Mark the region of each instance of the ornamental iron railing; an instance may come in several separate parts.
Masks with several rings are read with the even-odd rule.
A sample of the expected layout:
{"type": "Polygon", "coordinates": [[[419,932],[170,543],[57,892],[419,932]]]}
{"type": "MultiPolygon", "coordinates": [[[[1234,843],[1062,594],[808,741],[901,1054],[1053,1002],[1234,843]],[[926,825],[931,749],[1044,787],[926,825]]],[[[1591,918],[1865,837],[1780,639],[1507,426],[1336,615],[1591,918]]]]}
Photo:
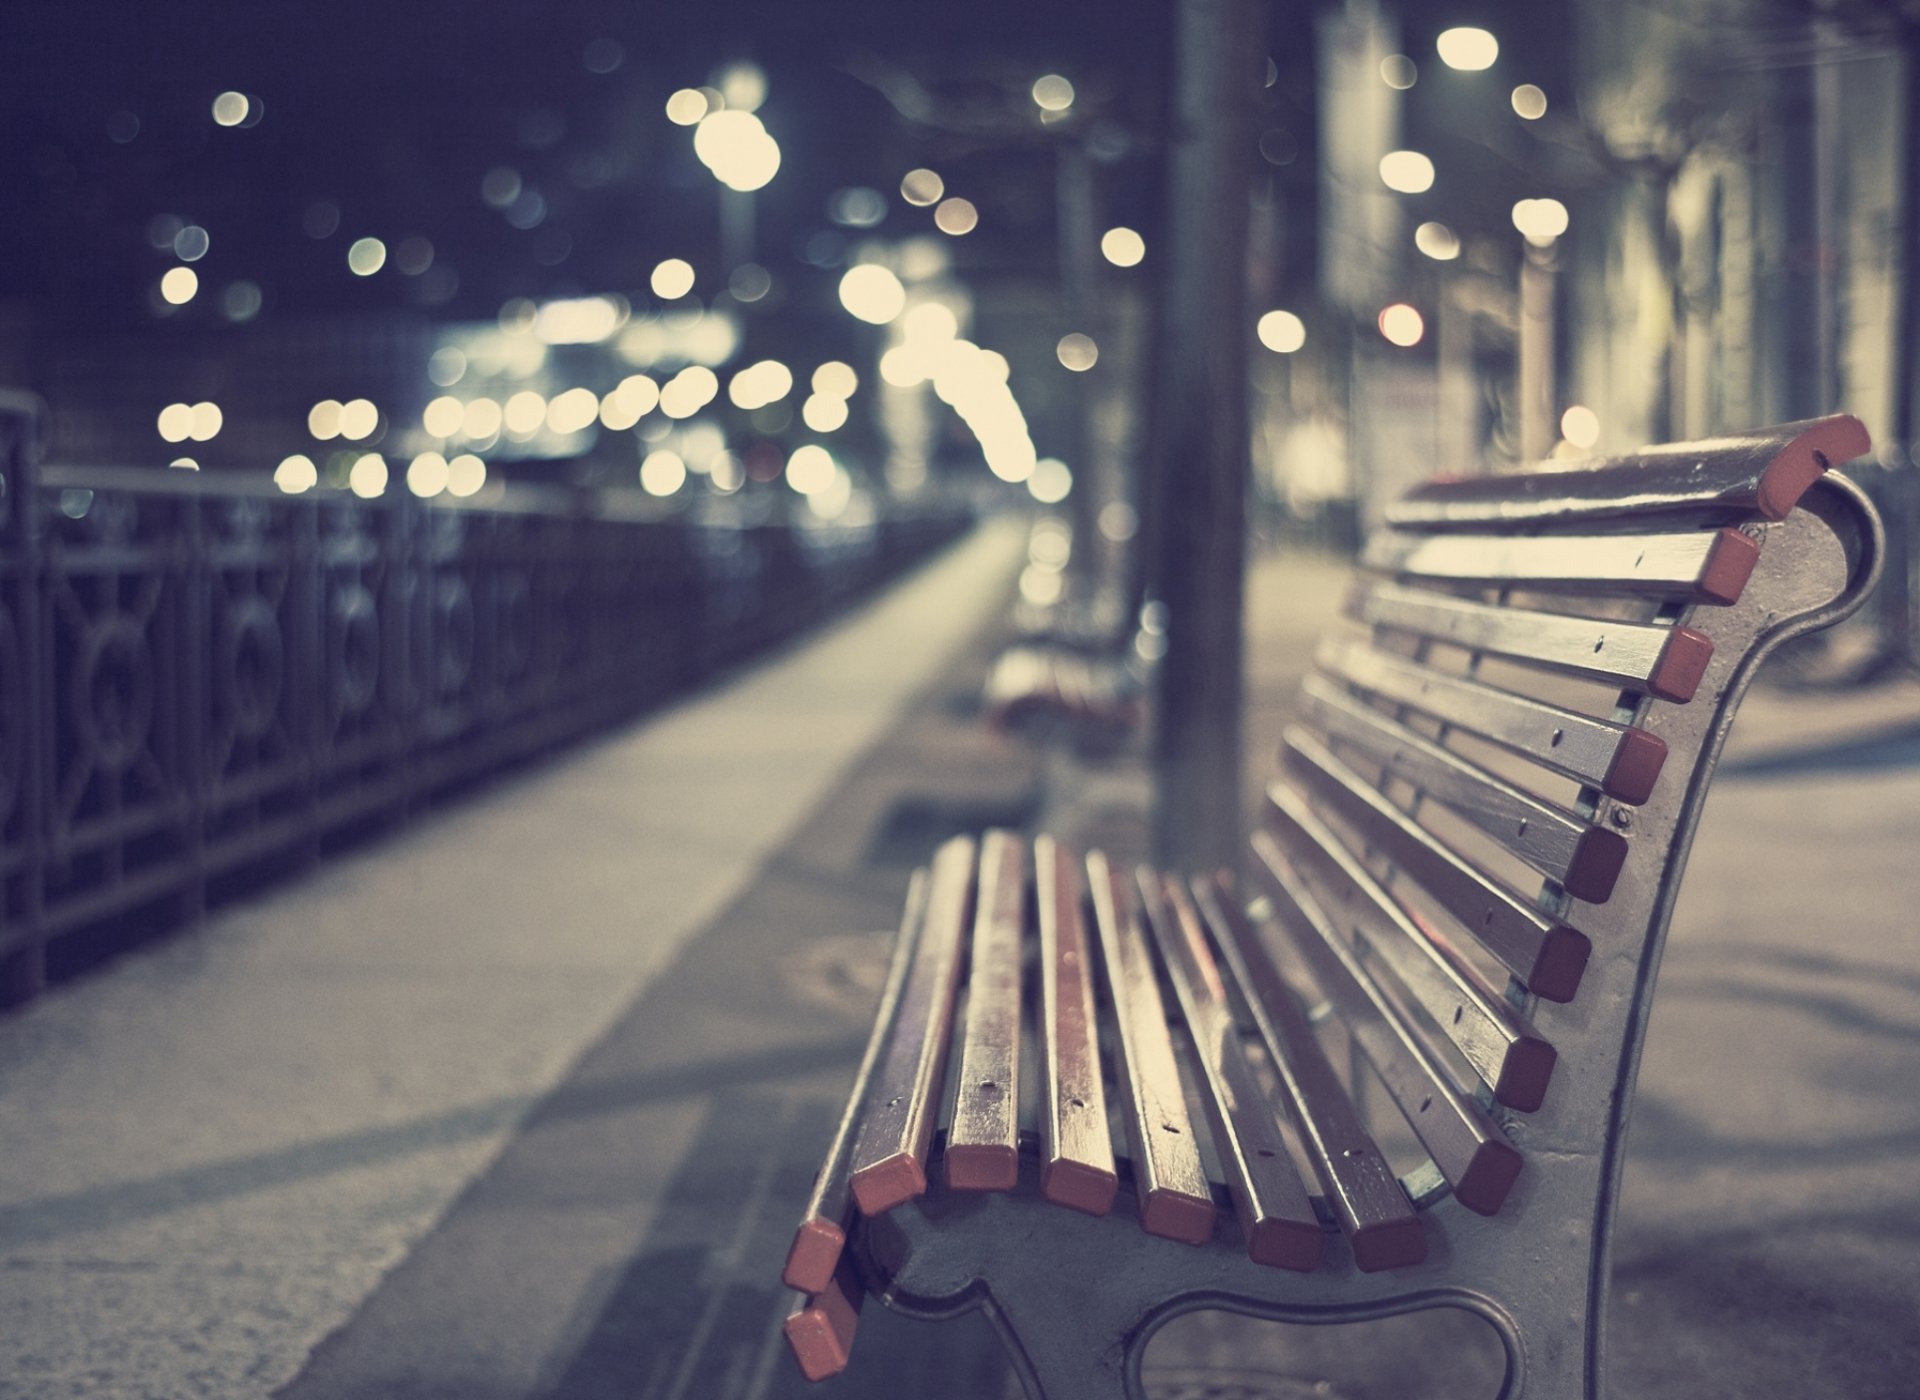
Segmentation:
{"type": "Polygon", "coordinates": [[[964,511],[894,513],[860,524],[716,524],[622,515],[606,501],[522,491],[491,502],[422,502],[403,492],[368,501],[338,491],[285,495],[269,483],[188,472],[39,466],[45,409],[28,396],[0,395],[0,1005],[31,998],[54,971],[200,914],[212,900],[316,860],[325,848],[530,755],[640,713],[836,610],[963,531],[964,511]]]}

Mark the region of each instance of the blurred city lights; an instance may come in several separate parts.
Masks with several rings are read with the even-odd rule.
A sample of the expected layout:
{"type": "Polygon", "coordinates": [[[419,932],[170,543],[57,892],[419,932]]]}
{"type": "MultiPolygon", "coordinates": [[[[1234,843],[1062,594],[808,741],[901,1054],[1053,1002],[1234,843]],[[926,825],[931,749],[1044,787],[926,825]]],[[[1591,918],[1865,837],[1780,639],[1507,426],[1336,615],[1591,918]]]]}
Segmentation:
{"type": "MultiPolygon", "coordinates": [[[[542,304],[536,315],[533,328],[537,337],[549,345],[599,343],[611,337],[629,318],[632,308],[623,296],[597,296],[559,299],[542,304]]],[[[686,272],[690,286],[692,275],[690,267],[686,272]]]]}
{"type": "Polygon", "coordinates": [[[1390,343],[1404,348],[1418,344],[1424,334],[1424,320],[1416,309],[1404,303],[1396,303],[1383,309],[1378,318],[1378,327],[1381,333],[1390,343]]]}
{"type": "Polygon", "coordinates": [[[1278,353],[1291,354],[1302,348],[1306,340],[1306,326],[1298,315],[1286,310],[1276,309],[1261,316],[1256,325],[1256,334],[1263,346],[1278,353]]]}
{"type": "Polygon", "coordinates": [[[900,187],[901,196],[909,204],[921,207],[931,206],[941,199],[945,188],[943,178],[932,170],[925,168],[917,168],[909,171],[903,178],[900,187]]]}
{"type": "Polygon", "coordinates": [[[169,469],[195,471],[201,470],[199,464],[195,459],[183,456],[172,460],[168,463],[169,469]]]}
{"type": "Polygon", "coordinates": [[[317,402],[308,413],[308,426],[310,434],[318,440],[326,441],[339,436],[343,404],[336,400],[328,399],[317,402]]]}
{"type": "Polygon", "coordinates": [[[683,88],[674,92],[666,102],[665,111],[670,121],[678,125],[687,126],[697,125],[708,113],[708,100],[700,90],[689,88],[683,88]]]}
{"type": "Polygon", "coordinates": [[[745,473],[743,465],[735,455],[729,452],[721,452],[709,464],[708,474],[711,486],[719,493],[730,494],[737,491],[744,485],[745,473]]]}
{"type": "Polygon", "coordinates": [[[203,401],[193,405],[191,409],[192,422],[189,435],[192,440],[201,442],[208,441],[217,436],[223,425],[223,413],[216,403],[203,401]]]}
{"type": "Polygon", "coordinates": [[[1379,172],[1383,183],[1396,192],[1411,194],[1423,193],[1433,186],[1436,171],[1430,158],[1419,152],[1408,150],[1398,150],[1386,154],[1380,159],[1379,172]]]}
{"type": "Polygon", "coordinates": [[[660,392],[659,407],[666,416],[676,419],[690,418],[717,397],[719,387],[718,378],[711,369],[700,365],[686,366],[663,386],[660,392]]]}
{"type": "Polygon", "coordinates": [[[737,407],[751,411],[783,399],[791,390],[793,382],[791,371],[781,362],[769,359],[757,362],[735,373],[728,387],[729,400],[737,407]]]}
{"type": "Polygon", "coordinates": [[[503,210],[511,206],[523,191],[522,179],[517,171],[508,166],[499,166],[490,169],[483,177],[481,185],[482,201],[492,208],[503,210]]]}
{"type": "Polygon", "coordinates": [[[656,382],[646,375],[634,375],[627,378],[600,400],[600,422],[609,430],[620,431],[632,428],[659,403],[659,390],[656,382]]]}
{"type": "Polygon", "coordinates": [[[839,283],[839,297],[846,310],[860,320],[877,325],[887,324],[899,316],[905,307],[905,290],[896,275],[890,270],[876,264],[863,264],[847,270],[839,283]]]}
{"type": "Polygon", "coordinates": [[[796,449],[788,460],[785,471],[786,480],[791,488],[802,495],[810,495],[825,490],[831,485],[838,470],[837,465],[826,449],[813,443],[796,449]]]}
{"type": "Polygon", "coordinates": [[[758,110],[766,99],[768,88],[766,75],[759,66],[750,62],[739,62],[730,65],[721,75],[717,84],[727,108],[750,113],[758,110]]]}
{"type": "Polygon", "coordinates": [[[905,345],[897,345],[886,351],[880,359],[879,372],[884,382],[898,388],[912,388],[924,383],[929,376],[922,357],[905,345]]]}
{"type": "Polygon", "coordinates": [[[160,295],[167,304],[178,306],[191,301],[197,293],[199,284],[198,276],[191,267],[179,266],[171,269],[162,276],[159,285],[160,295]]]}
{"type": "Polygon", "coordinates": [[[214,121],[222,127],[237,127],[245,123],[251,105],[247,96],[237,91],[226,91],[218,95],[213,101],[211,110],[214,121]]]}
{"type": "Polygon", "coordinates": [[[1568,210],[1560,201],[1550,198],[1520,200],[1512,208],[1512,219],[1514,226],[1533,245],[1543,247],[1550,246],[1556,238],[1565,233],[1569,224],[1568,210]]]}
{"type": "Polygon", "coordinates": [[[1499,45],[1492,33],[1480,28],[1463,26],[1448,29],[1439,34],[1436,41],[1436,49],[1443,63],[1454,69],[1462,71],[1481,71],[1491,67],[1498,57],[1499,45]]]}
{"type": "Polygon", "coordinates": [[[877,191],[862,185],[838,190],[828,201],[829,217],[836,223],[846,227],[865,228],[876,226],[885,218],[887,210],[885,198],[877,191]]]}
{"type": "Polygon", "coordinates": [[[442,454],[432,451],[417,454],[409,464],[406,475],[406,483],[410,492],[417,497],[430,498],[439,494],[447,488],[450,473],[448,462],[442,454]]]}
{"type": "Polygon", "coordinates": [[[428,362],[428,376],[435,385],[444,388],[456,384],[465,374],[467,367],[467,357],[461,350],[451,347],[443,347],[434,351],[428,362]]]}
{"type": "Polygon", "coordinates": [[[1414,236],[1415,247],[1425,256],[1438,261],[1450,261],[1459,257],[1461,250],[1460,240],[1451,228],[1437,221],[1427,221],[1417,226],[1414,236]]]}
{"type": "Polygon", "coordinates": [[[260,312],[264,300],[262,290],[257,283],[247,280],[240,280],[229,285],[223,292],[221,302],[223,314],[231,321],[242,323],[249,321],[260,312]]]}
{"type": "Polygon", "coordinates": [[[1109,229],[1102,237],[1100,246],[1102,254],[1111,264],[1121,267],[1131,267],[1140,263],[1144,256],[1145,246],[1143,237],[1133,229],[1122,226],[1109,229]]]}
{"type": "Polygon", "coordinates": [[[949,307],[938,301],[927,301],[915,306],[904,318],[903,331],[907,344],[929,350],[954,339],[959,329],[957,317],[949,307]]]}
{"type": "Polygon", "coordinates": [[[1073,332],[1062,337],[1056,345],[1056,355],[1061,365],[1073,372],[1084,372],[1091,369],[1098,360],[1098,346],[1091,337],[1079,332],[1073,332]]]}
{"type": "Polygon", "coordinates": [[[157,431],[164,441],[174,443],[185,441],[192,432],[194,414],[191,406],[184,403],[174,403],[166,406],[159,414],[157,420],[157,431]]]}
{"type": "Polygon", "coordinates": [[[749,192],[764,187],[777,173],[781,159],[779,147],[758,117],[745,110],[711,111],[700,119],[694,135],[695,154],[723,184],[736,191],[749,192]]]}
{"type": "Polygon", "coordinates": [[[210,248],[210,237],[206,229],[196,225],[184,225],[174,237],[172,247],[175,256],[186,262],[195,262],[204,257],[210,248]]]}
{"type": "Polygon", "coordinates": [[[484,461],[476,455],[468,453],[455,456],[448,463],[448,493],[456,497],[469,497],[477,493],[485,483],[486,470],[484,461]]]}
{"type": "Polygon", "coordinates": [[[292,454],[283,459],[275,469],[273,480],[281,491],[288,494],[299,494],[316,487],[318,480],[317,468],[311,459],[303,454],[292,454]]]}
{"type": "Polygon", "coordinates": [[[1417,69],[1412,60],[1404,54],[1392,54],[1382,60],[1380,66],[1381,79],[1391,88],[1402,91],[1410,89],[1417,80],[1417,69]]]}
{"type": "Polygon", "coordinates": [[[422,419],[423,428],[431,436],[442,438],[451,437],[460,431],[464,418],[464,405],[451,395],[444,395],[431,400],[423,410],[422,419]]]}
{"type": "Polygon", "coordinates": [[[349,440],[363,440],[373,435],[378,425],[378,410],[372,402],[363,398],[356,398],[341,405],[338,414],[338,434],[349,440]]]}
{"type": "Polygon", "coordinates": [[[1522,84],[1513,89],[1510,100],[1515,113],[1525,120],[1536,120],[1544,116],[1549,106],[1544,90],[1533,84],[1522,84]]]}
{"type": "Polygon", "coordinates": [[[482,397],[468,402],[465,407],[462,428],[463,435],[478,442],[483,442],[496,436],[502,427],[503,413],[500,404],[491,398],[482,397]]]}
{"type": "Polygon", "coordinates": [[[849,416],[848,402],[843,398],[814,393],[805,400],[802,407],[802,421],[811,430],[822,433],[829,433],[837,430],[845,424],[849,416]]]}
{"type": "Polygon", "coordinates": [[[583,431],[598,421],[600,410],[599,397],[590,389],[583,387],[573,387],[555,396],[547,404],[546,421],[548,430],[556,434],[565,435],[583,431]]]}
{"type": "Polygon", "coordinates": [[[935,210],[934,223],[941,232],[954,236],[962,236],[972,231],[978,224],[978,212],[972,202],[964,198],[952,197],[942,201],[935,210]]]}
{"type": "Polygon", "coordinates": [[[508,398],[502,409],[502,421],[507,432],[512,436],[524,438],[537,433],[545,423],[547,406],[544,396],[533,390],[522,390],[508,398]]]}
{"type": "Polygon", "coordinates": [[[745,263],[735,268],[729,278],[728,289],[735,299],[744,303],[754,303],[766,296],[771,287],[772,279],[766,268],[754,263],[745,263]]]}
{"type": "Polygon", "coordinates": [[[387,257],[385,245],[379,238],[364,237],[356,240],[350,247],[347,256],[348,267],[354,275],[363,277],[372,276],[384,266],[387,257]]]}
{"type": "Polygon", "coordinates": [[[377,497],[385,493],[390,477],[389,466],[379,453],[368,453],[354,462],[349,473],[349,486],[355,495],[368,499],[377,497]]]}
{"type": "Polygon", "coordinates": [[[665,300],[674,300],[690,294],[697,276],[690,263],[680,258],[670,258],[661,262],[653,269],[650,279],[650,286],[655,295],[665,300]]]}
{"type": "Polygon", "coordinates": [[[1598,416],[1592,409],[1582,405],[1573,405],[1566,409],[1562,416],[1560,425],[1562,436],[1575,447],[1585,449],[1593,447],[1599,439],[1601,426],[1598,416]]]}
{"type": "Polygon", "coordinates": [[[839,519],[845,514],[852,499],[852,479],[845,471],[836,466],[831,477],[820,490],[807,494],[807,502],[810,513],[821,519],[830,520],[839,519]]]}
{"type": "Polygon", "coordinates": [[[1034,499],[1043,504],[1057,504],[1066,499],[1073,485],[1072,473],[1065,463],[1055,458],[1045,458],[1037,462],[1027,481],[1027,489],[1034,499]]]}
{"type": "Polygon", "coordinates": [[[1073,86],[1067,79],[1057,74],[1048,74],[1035,81],[1031,90],[1032,99],[1043,111],[1054,112],[1064,111],[1072,105],[1075,95],[1073,86]]]}
{"type": "Polygon", "coordinates": [[[823,363],[814,370],[809,385],[815,394],[842,399],[850,398],[858,386],[858,377],[851,365],[838,361],[829,361],[823,363]]]}
{"type": "Polygon", "coordinates": [[[660,449],[648,454],[639,468],[639,483],[648,494],[662,498],[675,494],[684,484],[688,474],[686,464],[677,453],[666,449],[660,449]]]}

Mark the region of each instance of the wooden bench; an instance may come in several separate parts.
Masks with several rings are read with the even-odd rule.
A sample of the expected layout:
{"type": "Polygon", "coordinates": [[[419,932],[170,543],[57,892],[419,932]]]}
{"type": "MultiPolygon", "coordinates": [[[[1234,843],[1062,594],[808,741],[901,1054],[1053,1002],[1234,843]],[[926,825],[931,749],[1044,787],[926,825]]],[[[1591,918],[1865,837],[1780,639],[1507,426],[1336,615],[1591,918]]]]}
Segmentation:
{"type": "Polygon", "coordinates": [[[1140,1356],[1156,1328],[1182,1311],[1212,1306],[1297,1322],[1342,1322],[1443,1305],[1490,1320],[1507,1350],[1507,1395],[1598,1396],[1612,1228],[1634,1082],[1667,923],[1714,766],[1741,695],[1768,651],[1857,608],[1879,568],[1880,524],[1860,490],[1826,469],[1868,450],[1858,422],[1837,417],[1550,472],[1432,482],[1403,497],[1365,551],[1345,622],[1320,650],[1241,877],[1128,869],[1050,838],[997,833],[949,842],[914,879],[874,1033],[783,1273],[799,1296],[786,1333],[805,1373],[819,1379],[845,1366],[863,1294],[923,1318],[985,1309],[1032,1396],[1138,1396],[1140,1356]]]}

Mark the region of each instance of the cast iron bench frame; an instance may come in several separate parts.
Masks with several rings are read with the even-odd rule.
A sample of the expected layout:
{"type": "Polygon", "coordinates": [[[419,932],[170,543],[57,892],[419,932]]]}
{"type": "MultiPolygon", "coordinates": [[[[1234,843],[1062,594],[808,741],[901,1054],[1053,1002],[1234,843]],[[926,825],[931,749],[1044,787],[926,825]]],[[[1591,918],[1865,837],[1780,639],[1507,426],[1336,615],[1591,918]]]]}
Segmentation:
{"type": "Polygon", "coordinates": [[[1214,1307],[1294,1322],[1354,1321],[1435,1306],[1465,1307],[1493,1324],[1508,1354],[1503,1396],[1599,1397],[1609,1261],[1629,1110],[1663,942],[1710,778],[1742,695],[1763,658],[1785,640],[1835,623],[1859,606],[1881,566],[1881,523],[1860,489],[1827,469],[1869,449],[1856,420],[1836,417],[1553,471],[1432,482],[1404,496],[1364,553],[1349,620],[1324,646],[1252,847],[1250,891],[1223,873],[1182,879],[998,832],[948,843],[914,879],[873,1036],[782,1276],[799,1294],[786,1335],[813,1379],[844,1368],[863,1293],[922,1318],[984,1309],[1033,1397],[1141,1396],[1139,1361],[1156,1328],[1181,1312],[1214,1307]],[[1427,1160],[1396,1177],[1364,1126],[1314,1027],[1333,1017],[1417,1133],[1427,1160]],[[1517,655],[1541,670],[1620,686],[1612,715],[1580,714],[1510,694],[1517,655]],[[1490,836],[1544,881],[1528,891],[1472,851],[1490,836]],[[1536,797],[1512,776],[1521,758],[1578,790],[1556,802],[1536,797]],[[1426,665],[1452,646],[1468,659],[1450,672],[1426,665]],[[1123,1122],[1124,1151],[1114,1152],[1106,1099],[1123,1122]],[[1040,994],[1021,1006],[1035,951],[1040,994]]]}

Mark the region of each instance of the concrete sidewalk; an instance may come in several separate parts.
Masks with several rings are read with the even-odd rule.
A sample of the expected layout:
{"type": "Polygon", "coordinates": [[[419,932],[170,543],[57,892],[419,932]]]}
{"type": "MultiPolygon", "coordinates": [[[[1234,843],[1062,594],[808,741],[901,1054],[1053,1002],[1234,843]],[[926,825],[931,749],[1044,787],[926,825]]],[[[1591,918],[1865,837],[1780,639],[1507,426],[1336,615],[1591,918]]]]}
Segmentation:
{"type": "MultiPolygon", "coordinates": [[[[777,1340],[779,1260],[863,1039],[886,943],[909,870],[948,832],[1048,821],[1127,850],[1143,841],[1138,764],[1083,771],[985,736],[976,706],[1020,550],[1017,535],[989,531],[857,618],[740,682],[430,823],[296,888],[69,987],[0,1026],[0,1396],[435,1397],[463,1400],[844,1400],[1000,1396],[1009,1376],[983,1321],[919,1325],[869,1307],[849,1374],[821,1390],[800,1383],[777,1340]]],[[[1920,898],[1920,686],[1841,695],[1760,693],[1741,721],[1694,854],[1646,1054],[1618,1251],[1613,1390],[1620,1397],[1909,1395],[1920,1364],[1920,1200],[1911,1163],[1920,1139],[1920,943],[1910,933],[1920,898]]],[[[1212,1314],[1179,1321],[1154,1346],[1158,1394],[1257,1397],[1288,1374],[1354,1397],[1492,1395],[1500,1351],[1480,1323],[1442,1312],[1350,1329],[1294,1329],[1212,1314]]],[[[1297,555],[1259,564],[1249,596],[1248,782],[1266,767],[1311,641],[1338,603],[1343,568],[1297,555]]]]}

